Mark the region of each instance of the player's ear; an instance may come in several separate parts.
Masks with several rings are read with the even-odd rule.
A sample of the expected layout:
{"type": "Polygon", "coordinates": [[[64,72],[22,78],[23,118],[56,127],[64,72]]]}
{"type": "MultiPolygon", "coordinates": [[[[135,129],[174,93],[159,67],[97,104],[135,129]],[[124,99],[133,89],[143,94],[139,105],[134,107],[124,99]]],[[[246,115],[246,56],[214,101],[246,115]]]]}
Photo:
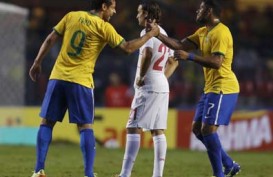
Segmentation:
{"type": "Polygon", "coordinates": [[[147,11],[143,11],[146,21],[149,17],[149,15],[147,11]]]}
{"type": "Polygon", "coordinates": [[[108,8],[106,4],[107,3],[103,3],[101,9],[103,11],[104,11],[108,8]]]}

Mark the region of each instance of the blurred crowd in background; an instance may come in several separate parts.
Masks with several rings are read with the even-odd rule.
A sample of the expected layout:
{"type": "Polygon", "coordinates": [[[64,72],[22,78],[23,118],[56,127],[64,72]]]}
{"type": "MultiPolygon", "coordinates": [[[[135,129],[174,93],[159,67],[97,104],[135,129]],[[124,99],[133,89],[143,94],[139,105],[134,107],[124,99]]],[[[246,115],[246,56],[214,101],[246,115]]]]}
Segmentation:
{"type": "MultiPolygon", "coordinates": [[[[273,6],[268,5],[261,9],[253,6],[240,10],[235,0],[225,0],[222,22],[229,26],[233,35],[234,43],[234,56],[233,69],[237,76],[240,84],[241,90],[239,100],[237,105],[237,109],[273,109],[273,22],[271,18],[273,17],[273,6]]],[[[89,0],[60,0],[56,1],[50,0],[6,0],[5,2],[13,3],[30,9],[29,20],[27,28],[26,61],[26,93],[25,95],[26,105],[40,105],[44,95],[49,75],[59,50],[60,45],[54,46],[50,53],[45,59],[43,65],[43,73],[40,77],[37,83],[33,83],[28,76],[28,71],[43,41],[47,35],[63,16],[69,11],[82,10],[89,10],[90,4],[89,0]]],[[[106,47],[98,59],[94,74],[95,84],[95,102],[96,106],[116,107],[129,107],[134,93],[133,84],[137,61],[138,53],[126,56],[117,52],[109,47],[106,47]]],[[[181,61],[173,76],[169,79],[170,85],[170,107],[182,109],[193,108],[201,93],[204,85],[202,68],[189,62],[181,61]]],[[[176,38],[181,39],[194,32],[198,27],[195,21],[196,11],[199,4],[199,0],[170,0],[168,1],[158,0],[163,12],[163,17],[160,25],[166,30],[169,36],[176,38]]],[[[117,0],[117,14],[112,17],[111,22],[116,29],[125,39],[129,40],[138,37],[141,30],[136,19],[138,0],[117,0]]]]}

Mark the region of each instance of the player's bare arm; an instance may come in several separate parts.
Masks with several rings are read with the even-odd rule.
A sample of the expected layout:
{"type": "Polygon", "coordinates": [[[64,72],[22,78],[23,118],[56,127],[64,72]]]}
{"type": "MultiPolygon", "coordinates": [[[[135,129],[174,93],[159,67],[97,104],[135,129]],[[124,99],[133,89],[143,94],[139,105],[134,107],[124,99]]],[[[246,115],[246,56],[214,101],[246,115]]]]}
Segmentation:
{"type": "Polygon", "coordinates": [[[179,64],[180,63],[176,60],[175,59],[174,57],[169,57],[167,62],[166,65],[164,73],[167,79],[168,78],[173,74],[173,73],[178,66],[179,64]]]}
{"type": "Polygon", "coordinates": [[[60,37],[55,31],[52,31],[47,37],[43,43],[34,61],[32,66],[29,71],[29,75],[32,81],[36,81],[38,76],[41,72],[41,64],[44,58],[49,51],[56,42],[60,37]]]}
{"type": "Polygon", "coordinates": [[[141,37],[139,38],[128,41],[123,41],[119,47],[121,49],[125,52],[129,54],[133,53],[134,51],[138,49],[148,41],[149,39],[158,35],[158,30],[159,30],[157,25],[156,24],[152,24],[154,25],[151,25],[151,30],[141,37]]]}
{"type": "Polygon", "coordinates": [[[193,61],[199,64],[204,67],[216,69],[219,69],[221,67],[223,60],[224,56],[220,54],[214,54],[210,56],[206,57],[204,57],[191,53],[189,53],[185,51],[181,50],[178,50],[174,52],[174,55],[176,59],[188,60],[193,61]]]}
{"type": "Polygon", "coordinates": [[[188,51],[195,50],[196,48],[196,46],[186,38],[181,40],[179,40],[172,38],[160,33],[157,37],[160,41],[162,41],[165,45],[174,50],[183,50],[188,51]]]}
{"type": "Polygon", "coordinates": [[[174,50],[179,50],[183,49],[183,45],[182,44],[179,40],[172,38],[169,37],[165,35],[160,33],[157,37],[160,41],[162,41],[165,45],[174,50]]]}
{"type": "Polygon", "coordinates": [[[150,47],[146,47],[143,51],[141,61],[140,70],[140,74],[138,78],[137,79],[136,84],[140,87],[144,85],[145,84],[144,82],[144,78],[151,63],[151,59],[153,54],[152,53],[152,49],[150,47]]]}

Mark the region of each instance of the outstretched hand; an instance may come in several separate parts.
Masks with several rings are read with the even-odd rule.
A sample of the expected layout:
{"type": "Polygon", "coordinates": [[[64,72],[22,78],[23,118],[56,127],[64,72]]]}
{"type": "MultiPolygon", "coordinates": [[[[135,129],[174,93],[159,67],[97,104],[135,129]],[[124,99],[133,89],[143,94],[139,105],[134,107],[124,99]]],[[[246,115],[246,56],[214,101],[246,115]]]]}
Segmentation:
{"type": "Polygon", "coordinates": [[[187,60],[189,53],[184,51],[185,50],[175,50],[174,52],[174,56],[176,60],[187,60]]]}

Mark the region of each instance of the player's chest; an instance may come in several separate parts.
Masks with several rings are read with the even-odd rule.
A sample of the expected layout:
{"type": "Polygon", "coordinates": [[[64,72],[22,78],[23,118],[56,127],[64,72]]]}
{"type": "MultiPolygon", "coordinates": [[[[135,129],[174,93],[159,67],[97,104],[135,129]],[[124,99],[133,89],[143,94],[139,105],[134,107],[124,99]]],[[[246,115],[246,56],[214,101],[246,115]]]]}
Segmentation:
{"type": "Polygon", "coordinates": [[[200,49],[203,54],[203,55],[210,54],[212,47],[212,43],[211,34],[207,33],[203,33],[205,34],[201,34],[199,35],[200,49]]]}

